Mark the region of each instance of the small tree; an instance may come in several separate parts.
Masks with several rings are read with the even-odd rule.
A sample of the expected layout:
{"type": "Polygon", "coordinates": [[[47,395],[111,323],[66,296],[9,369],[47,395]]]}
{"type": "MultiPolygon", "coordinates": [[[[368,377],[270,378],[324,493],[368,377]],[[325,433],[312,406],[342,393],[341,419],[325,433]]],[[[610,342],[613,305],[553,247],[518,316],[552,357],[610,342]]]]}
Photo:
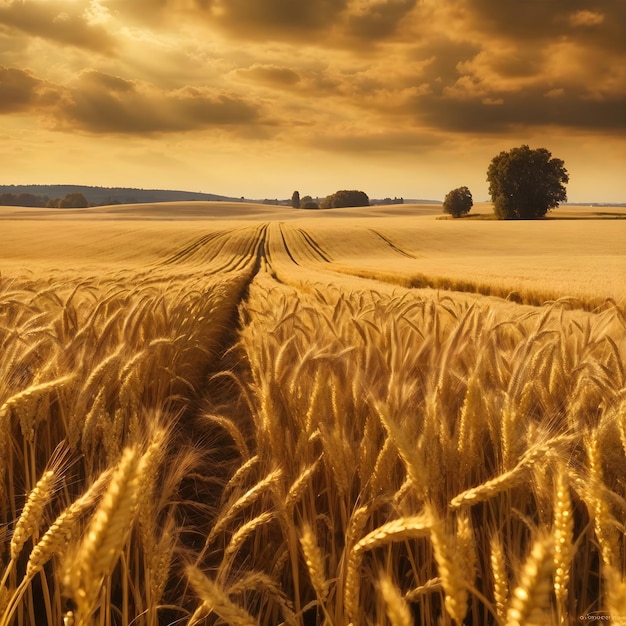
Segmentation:
{"type": "Polygon", "coordinates": [[[300,208],[300,197],[299,190],[298,192],[297,190],[293,192],[291,199],[291,204],[292,208],[300,208]]]}
{"type": "Polygon", "coordinates": [[[471,209],[473,205],[473,200],[471,192],[466,185],[452,190],[446,195],[443,204],[443,212],[450,214],[454,217],[457,218],[467,214],[471,209]]]}
{"type": "Polygon", "coordinates": [[[506,152],[501,152],[491,160],[487,173],[487,180],[496,215],[501,219],[535,219],[545,216],[547,211],[558,206],[560,202],[568,200],[564,185],[570,181],[562,159],[552,158],[551,152],[544,148],[530,149],[527,144],[506,152]]]}

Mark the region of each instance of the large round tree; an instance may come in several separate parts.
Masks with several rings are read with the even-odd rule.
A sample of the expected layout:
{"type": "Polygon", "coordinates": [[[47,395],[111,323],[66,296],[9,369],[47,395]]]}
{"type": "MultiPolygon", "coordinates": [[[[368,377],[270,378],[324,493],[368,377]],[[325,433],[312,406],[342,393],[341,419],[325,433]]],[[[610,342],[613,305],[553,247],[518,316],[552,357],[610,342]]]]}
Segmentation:
{"type": "Polygon", "coordinates": [[[535,219],[545,216],[547,211],[558,206],[560,202],[567,200],[565,185],[570,180],[562,159],[552,158],[551,152],[544,148],[532,149],[526,144],[501,153],[492,159],[487,172],[487,180],[496,215],[501,219],[535,219]]]}

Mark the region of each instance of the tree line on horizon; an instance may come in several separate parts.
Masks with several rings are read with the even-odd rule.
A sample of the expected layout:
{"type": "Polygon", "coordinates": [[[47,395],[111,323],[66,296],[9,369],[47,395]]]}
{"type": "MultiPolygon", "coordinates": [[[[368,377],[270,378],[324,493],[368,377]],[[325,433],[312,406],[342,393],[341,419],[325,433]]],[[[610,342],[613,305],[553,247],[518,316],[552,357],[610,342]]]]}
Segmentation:
{"type": "Polygon", "coordinates": [[[369,206],[371,201],[365,192],[358,190],[339,190],[334,193],[327,196],[320,201],[313,200],[310,195],[306,195],[301,198],[298,190],[294,191],[291,198],[291,204],[292,208],[312,209],[319,209],[339,208],[369,206]]]}
{"type": "Polygon", "coordinates": [[[31,208],[85,208],[90,206],[83,193],[78,192],[67,193],[64,198],[50,198],[45,195],[41,196],[29,193],[22,193],[18,194],[6,193],[0,194],[0,206],[17,206],[31,208]]]}

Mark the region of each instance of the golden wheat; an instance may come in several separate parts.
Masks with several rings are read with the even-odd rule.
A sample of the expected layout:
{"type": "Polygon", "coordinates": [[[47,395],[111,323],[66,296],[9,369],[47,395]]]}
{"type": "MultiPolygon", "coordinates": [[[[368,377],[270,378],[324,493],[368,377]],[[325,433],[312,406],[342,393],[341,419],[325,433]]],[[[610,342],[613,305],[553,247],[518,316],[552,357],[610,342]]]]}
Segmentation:
{"type": "Polygon", "coordinates": [[[58,478],[53,470],[48,470],[42,476],[29,494],[23,510],[19,518],[16,523],[10,543],[10,555],[12,561],[16,561],[26,541],[37,532],[43,511],[51,496],[54,488],[54,483],[58,478]]]}
{"type": "Polygon", "coordinates": [[[141,471],[141,458],[136,449],[127,447],[124,453],[98,508],[75,555],[68,559],[65,566],[65,585],[78,609],[79,623],[88,623],[105,577],[111,574],[124,546],[131,527],[137,501],[137,492],[141,471]]]}
{"type": "Polygon", "coordinates": [[[408,605],[396,587],[386,575],[382,575],[379,580],[379,586],[385,605],[387,615],[392,626],[412,626],[413,620],[408,605]]]}
{"type": "Polygon", "coordinates": [[[507,611],[506,623],[512,626],[540,626],[550,623],[549,595],[550,591],[550,574],[553,567],[551,545],[547,538],[536,538],[531,551],[524,564],[520,577],[519,585],[514,589],[509,607],[507,611]]]}
{"type": "MultiPolygon", "coordinates": [[[[258,623],[247,611],[231,601],[226,592],[220,588],[208,578],[196,567],[190,566],[186,570],[186,574],[191,584],[196,591],[201,601],[201,609],[208,614],[212,612],[216,613],[225,623],[234,626],[256,626],[258,623]]],[[[193,616],[189,624],[195,623],[193,616]]]]}
{"type": "MultiPolygon", "coordinates": [[[[564,279],[531,269],[523,280],[509,276],[512,261],[486,233],[494,224],[436,224],[420,219],[405,229],[389,218],[371,218],[367,226],[341,218],[306,217],[287,223],[179,221],[164,223],[136,220],[133,234],[116,219],[63,222],[89,258],[78,264],[66,235],[29,220],[29,237],[12,220],[3,220],[3,271],[0,281],[0,553],[0,624],[85,623],[91,619],[143,626],[177,622],[288,624],[444,623],[462,620],[468,624],[569,622],[592,609],[622,615],[625,493],[624,397],[626,332],[619,275],[576,289],[582,300],[561,299],[541,308],[520,305],[479,294],[507,295],[531,305],[563,293],[564,279]],[[44,535],[19,521],[24,492],[34,492],[60,441],[68,441],[71,460],[59,470],[39,524],[55,519],[44,535]],[[447,242],[472,228],[478,237],[456,261],[428,239],[433,227],[447,242]],[[66,594],[77,603],[76,615],[62,612],[66,594]],[[126,245],[107,250],[107,233],[126,245]],[[609,291],[622,302],[600,302],[609,291]],[[184,563],[195,563],[183,584],[184,563]],[[73,558],[79,564],[64,577],[73,558]]],[[[509,241],[522,225],[509,225],[501,241],[509,241]]],[[[575,223],[563,223],[569,238],[576,232],[575,223]]],[[[584,261],[598,275],[598,258],[584,261]]],[[[607,247],[618,241],[611,230],[607,247]]]]}

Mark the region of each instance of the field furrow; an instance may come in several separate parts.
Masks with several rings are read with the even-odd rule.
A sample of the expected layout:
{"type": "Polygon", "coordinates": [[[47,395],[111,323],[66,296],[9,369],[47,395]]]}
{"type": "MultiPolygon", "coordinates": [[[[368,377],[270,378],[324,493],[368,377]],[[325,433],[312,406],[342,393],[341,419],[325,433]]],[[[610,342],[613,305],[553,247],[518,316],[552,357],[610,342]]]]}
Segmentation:
{"type": "Polygon", "coordinates": [[[378,231],[373,229],[370,229],[372,233],[373,233],[377,236],[383,241],[393,250],[399,254],[405,257],[410,258],[418,258],[413,253],[409,252],[398,247],[389,237],[378,231]]]}

